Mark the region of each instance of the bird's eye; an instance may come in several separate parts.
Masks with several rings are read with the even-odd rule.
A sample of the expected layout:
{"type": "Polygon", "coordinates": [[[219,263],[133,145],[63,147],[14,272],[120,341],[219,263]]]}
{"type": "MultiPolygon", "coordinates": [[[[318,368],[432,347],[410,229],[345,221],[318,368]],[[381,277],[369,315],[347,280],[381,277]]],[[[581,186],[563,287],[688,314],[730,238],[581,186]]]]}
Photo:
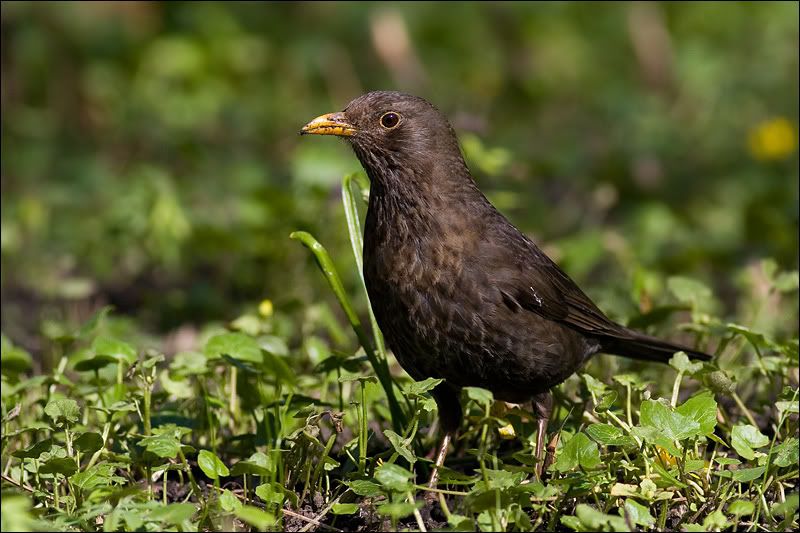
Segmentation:
{"type": "Polygon", "coordinates": [[[388,112],[381,116],[380,122],[383,127],[387,129],[391,129],[395,127],[399,124],[400,120],[400,115],[394,112],[388,112]]]}

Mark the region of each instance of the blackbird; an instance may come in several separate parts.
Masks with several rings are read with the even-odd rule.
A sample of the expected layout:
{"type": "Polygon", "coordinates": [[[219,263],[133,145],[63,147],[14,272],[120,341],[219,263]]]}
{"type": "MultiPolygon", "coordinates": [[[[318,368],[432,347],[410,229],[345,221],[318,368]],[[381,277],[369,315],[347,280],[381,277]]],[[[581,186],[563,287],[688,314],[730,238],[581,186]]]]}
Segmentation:
{"type": "Polygon", "coordinates": [[[531,400],[538,423],[536,454],[538,475],[550,460],[555,446],[552,442],[545,459],[544,437],[552,408],[551,388],[563,382],[599,351],[649,361],[667,362],[678,350],[695,359],[710,360],[711,355],[643,334],[609,320],[569,276],[499,212],[479,190],[463,158],[455,132],[444,115],[425,99],[398,92],[368,92],[349,103],[342,112],[323,115],[306,124],[299,133],[340,136],[348,141],[371,181],[364,234],[363,275],[376,320],[399,363],[416,381],[431,377],[445,380],[431,392],[437,403],[443,436],[429,485],[435,486],[450,440],[462,421],[459,388],[473,385],[491,390],[496,399],[519,404],[531,400]]]}

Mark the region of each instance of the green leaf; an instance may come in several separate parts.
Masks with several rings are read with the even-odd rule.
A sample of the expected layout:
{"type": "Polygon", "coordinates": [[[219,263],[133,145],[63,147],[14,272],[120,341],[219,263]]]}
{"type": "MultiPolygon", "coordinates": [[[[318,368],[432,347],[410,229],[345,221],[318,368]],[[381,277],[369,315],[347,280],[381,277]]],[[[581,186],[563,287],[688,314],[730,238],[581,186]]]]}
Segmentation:
{"type": "Polygon", "coordinates": [[[700,433],[706,435],[713,433],[717,422],[717,404],[712,393],[708,390],[696,395],[689,399],[681,405],[677,407],[676,412],[698,423],[700,427],[700,433]]]}
{"type": "Polygon", "coordinates": [[[96,371],[109,365],[117,363],[116,359],[109,355],[96,355],[80,360],[74,364],[74,369],[79,372],[83,372],[96,371]]]}
{"type": "Polygon", "coordinates": [[[332,512],[335,515],[349,515],[358,512],[359,508],[359,504],[355,503],[338,503],[333,505],[332,512]]]}
{"type": "Polygon", "coordinates": [[[40,474],[61,474],[68,477],[77,472],[78,468],[75,460],[69,457],[52,457],[38,469],[40,474]]]}
{"type": "Polygon", "coordinates": [[[20,459],[29,458],[34,459],[39,457],[43,453],[51,449],[52,443],[52,439],[48,438],[43,440],[32,443],[30,446],[24,449],[17,450],[12,453],[12,456],[20,459]]]}
{"type": "Polygon", "coordinates": [[[580,466],[585,469],[591,469],[600,464],[600,457],[598,448],[596,443],[591,441],[584,433],[577,433],[563,446],[555,464],[555,468],[560,472],[566,472],[580,466]]]}
{"type": "Polygon", "coordinates": [[[585,531],[630,531],[624,519],[618,516],[610,515],[601,512],[586,504],[579,504],[575,510],[575,515],[583,526],[589,529],[585,531]]]}
{"type": "Polygon", "coordinates": [[[283,505],[284,495],[282,490],[276,490],[275,486],[270,482],[257,486],[255,491],[257,496],[268,505],[271,504],[277,506],[283,505]]]}
{"type": "Polygon", "coordinates": [[[420,395],[433,389],[445,380],[442,379],[432,378],[428,378],[421,381],[415,381],[408,384],[404,390],[407,395],[420,395]]]}
{"type": "Polygon", "coordinates": [[[230,473],[231,476],[237,476],[245,474],[255,475],[261,477],[268,477],[272,474],[274,467],[273,463],[269,457],[262,452],[256,452],[250,456],[247,460],[240,461],[231,466],[230,473]]]}
{"type": "Polygon", "coordinates": [[[77,422],[80,416],[80,409],[77,402],[72,399],[60,399],[50,401],[45,407],[44,412],[58,425],[71,425],[77,422]]]}
{"type": "Polygon", "coordinates": [[[736,500],[731,503],[728,507],[728,513],[738,516],[748,516],[752,514],[755,510],[755,506],[752,501],[746,500],[736,500]]]}
{"type": "Polygon", "coordinates": [[[122,477],[113,475],[120,465],[109,463],[101,463],[95,465],[88,469],[74,474],[70,478],[72,484],[84,491],[88,492],[98,487],[111,485],[113,483],[123,484],[126,480],[122,477]]]}
{"type": "Polygon", "coordinates": [[[638,503],[629,497],[625,502],[624,509],[624,515],[622,509],[620,509],[620,515],[624,517],[626,514],[632,523],[647,527],[654,525],[655,521],[654,517],[650,513],[649,508],[638,503]]]}
{"type": "Polygon", "coordinates": [[[607,387],[603,382],[596,379],[588,374],[582,374],[581,376],[586,384],[588,391],[596,397],[603,397],[601,396],[606,393],[607,387]]]}
{"type": "Polygon", "coordinates": [[[384,430],[384,434],[392,445],[395,451],[407,461],[412,464],[417,460],[413,452],[409,447],[409,443],[405,441],[402,437],[393,431],[388,429],[384,430]]]}
{"type": "Polygon", "coordinates": [[[679,372],[691,375],[699,371],[703,368],[703,362],[692,362],[688,357],[685,352],[679,351],[673,355],[669,362],[669,364],[679,372]]]}
{"type": "Polygon", "coordinates": [[[405,492],[411,489],[410,479],[414,476],[411,472],[397,465],[389,463],[385,463],[376,469],[374,475],[375,479],[388,489],[399,492],[405,492]]]}
{"type": "Polygon", "coordinates": [[[670,407],[660,402],[651,400],[646,400],[642,402],[640,410],[640,424],[646,427],[650,427],[655,429],[669,440],[681,440],[696,435],[702,434],[699,423],[679,413],[672,411],[670,407]]]}
{"type": "Polygon", "coordinates": [[[14,346],[10,340],[3,334],[0,337],[0,365],[3,375],[15,375],[31,370],[33,361],[31,355],[21,348],[14,346]]]}
{"type": "Polygon", "coordinates": [[[158,507],[151,511],[148,518],[153,521],[159,522],[176,526],[180,526],[185,520],[189,520],[195,513],[196,509],[194,504],[186,503],[175,503],[158,507]]]}
{"type": "Polygon", "coordinates": [[[225,355],[238,360],[257,364],[261,364],[265,361],[260,348],[255,339],[242,333],[225,333],[212,337],[207,343],[204,350],[207,357],[212,358],[218,358],[225,355]]]}
{"type": "Polygon", "coordinates": [[[601,413],[607,411],[614,403],[618,397],[618,393],[614,390],[609,390],[603,394],[600,400],[594,408],[594,412],[601,413]]]}
{"type": "Polygon", "coordinates": [[[760,467],[748,468],[718,472],[715,474],[724,478],[730,478],[737,482],[749,482],[761,477],[766,470],[766,466],[758,466],[760,467]]]}
{"type": "Polygon", "coordinates": [[[235,510],[235,515],[241,520],[249,524],[259,530],[265,530],[276,522],[274,515],[255,507],[247,505],[243,505],[243,506],[235,510]]]}
{"type": "Polygon", "coordinates": [[[233,512],[241,508],[243,504],[239,498],[229,490],[225,488],[222,492],[219,497],[220,505],[224,511],[229,512],[233,512]]]}
{"type": "Polygon", "coordinates": [[[217,479],[220,477],[227,477],[230,472],[226,465],[213,453],[207,450],[201,450],[198,455],[198,465],[205,474],[205,475],[211,479],[217,479]]]}
{"type": "Polygon", "coordinates": [[[137,354],[135,349],[130,345],[126,343],[110,337],[99,336],[92,342],[92,349],[97,356],[109,356],[118,361],[123,361],[129,365],[133,364],[137,359],[137,354]]]}
{"type": "Polygon", "coordinates": [[[74,442],[74,447],[81,452],[91,454],[99,450],[103,447],[103,438],[99,433],[93,432],[85,432],[78,437],[74,442]]]}
{"type": "Polygon", "coordinates": [[[385,494],[379,485],[373,482],[366,480],[354,480],[346,483],[349,488],[356,494],[363,497],[374,498],[385,494]]]}
{"type": "Polygon", "coordinates": [[[774,447],[772,451],[772,463],[779,467],[797,466],[800,459],[799,447],[800,441],[796,437],[791,437],[782,443],[774,447]]]}
{"type": "Polygon", "coordinates": [[[376,508],[377,512],[382,515],[397,520],[404,518],[411,515],[417,509],[417,505],[405,502],[398,502],[394,503],[389,503],[381,505],[376,508]]]}
{"type": "Polygon", "coordinates": [[[493,402],[494,398],[492,392],[488,390],[482,388],[476,387],[466,387],[462,390],[464,390],[468,398],[485,407],[489,406],[493,402]]]}
{"type": "Polygon", "coordinates": [[[175,458],[181,449],[180,441],[174,434],[165,433],[142,438],[138,443],[146,448],[146,450],[162,458],[175,458]]]}
{"type": "Polygon", "coordinates": [[[776,505],[772,507],[772,511],[773,515],[788,517],[793,515],[797,510],[800,503],[800,496],[796,491],[786,496],[785,502],[776,505]]]}
{"type": "Polygon", "coordinates": [[[755,457],[754,449],[760,448],[769,444],[769,438],[764,435],[755,427],[751,425],[736,425],[731,432],[731,445],[737,452],[741,456],[752,461],[755,457]]]}
{"type": "Polygon", "coordinates": [[[589,425],[585,430],[586,434],[600,445],[609,446],[630,446],[635,445],[635,440],[628,435],[625,435],[621,429],[613,425],[607,424],[594,423],[589,425]]]}

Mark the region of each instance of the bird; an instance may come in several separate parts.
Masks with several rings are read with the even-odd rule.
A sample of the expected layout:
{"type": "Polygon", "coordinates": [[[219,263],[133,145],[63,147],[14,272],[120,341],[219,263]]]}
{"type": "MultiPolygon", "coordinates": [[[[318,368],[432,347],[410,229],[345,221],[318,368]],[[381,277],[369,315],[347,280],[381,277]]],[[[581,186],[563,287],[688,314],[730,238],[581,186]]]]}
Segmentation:
{"type": "Polygon", "coordinates": [[[708,353],[642,333],[612,321],[553,260],[493,206],[479,189],[465,161],[455,131],[444,114],[424,98],[394,91],[373,91],[353,99],[342,111],[320,115],[301,128],[300,135],[332,135],[347,140],[371,181],[363,242],[363,278],[377,323],[399,364],[414,379],[438,378],[444,380],[431,391],[437,405],[442,437],[428,485],[435,489],[450,444],[463,419],[459,390],[474,386],[490,390],[496,400],[515,403],[530,402],[537,421],[536,474],[541,477],[554,453],[556,440],[545,449],[544,441],[553,406],[552,389],[582,367],[594,354],[604,353],[664,363],[681,350],[693,359],[712,360],[708,353]]]}

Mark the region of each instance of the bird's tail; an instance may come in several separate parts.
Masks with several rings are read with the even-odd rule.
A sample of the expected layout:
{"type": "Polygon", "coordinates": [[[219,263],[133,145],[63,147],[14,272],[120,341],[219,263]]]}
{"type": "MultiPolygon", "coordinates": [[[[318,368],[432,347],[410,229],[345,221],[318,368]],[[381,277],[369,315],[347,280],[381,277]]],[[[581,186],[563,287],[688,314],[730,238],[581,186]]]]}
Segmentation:
{"type": "Polygon", "coordinates": [[[712,356],[708,354],[682,345],[646,335],[626,328],[623,335],[603,338],[601,351],[634,359],[667,363],[677,351],[685,352],[689,358],[706,361],[712,360],[712,356]]]}

